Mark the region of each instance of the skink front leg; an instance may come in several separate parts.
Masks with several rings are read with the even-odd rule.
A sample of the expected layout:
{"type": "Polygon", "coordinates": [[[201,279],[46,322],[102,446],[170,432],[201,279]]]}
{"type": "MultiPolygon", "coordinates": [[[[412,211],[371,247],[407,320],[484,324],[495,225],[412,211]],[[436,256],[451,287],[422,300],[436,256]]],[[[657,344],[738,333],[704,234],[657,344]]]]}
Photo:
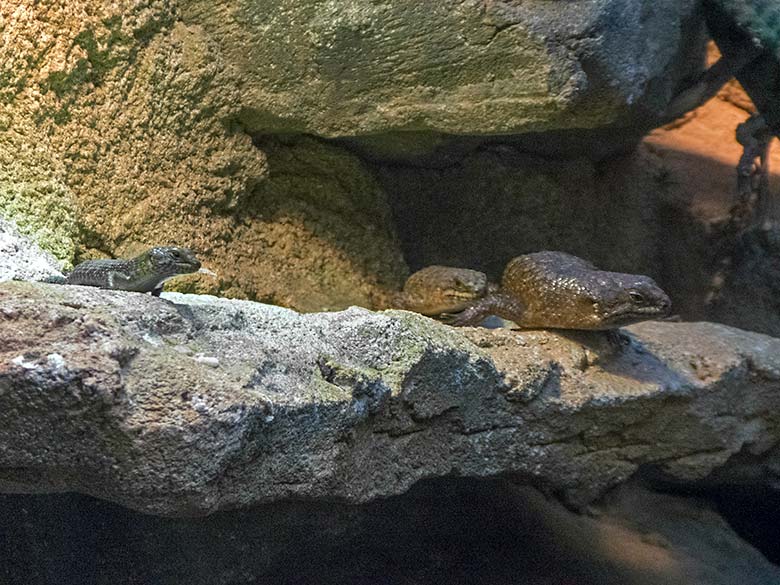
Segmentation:
{"type": "Polygon", "coordinates": [[[112,289],[125,289],[131,282],[132,278],[128,275],[118,271],[110,271],[107,275],[107,288],[112,289]]]}
{"type": "Polygon", "coordinates": [[[442,315],[442,320],[446,323],[453,326],[474,326],[478,325],[486,318],[491,315],[496,315],[504,319],[510,320],[518,324],[522,321],[524,308],[521,302],[509,295],[497,293],[485,297],[477,301],[462,312],[452,315],[448,314],[442,315]]]}

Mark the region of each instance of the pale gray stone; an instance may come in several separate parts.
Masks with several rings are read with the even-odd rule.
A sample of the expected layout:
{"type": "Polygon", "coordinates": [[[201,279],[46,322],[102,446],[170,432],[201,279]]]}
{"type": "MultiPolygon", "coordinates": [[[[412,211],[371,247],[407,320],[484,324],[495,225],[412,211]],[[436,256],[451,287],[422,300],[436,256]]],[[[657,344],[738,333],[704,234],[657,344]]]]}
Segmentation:
{"type": "Polygon", "coordinates": [[[293,498],[334,498],[356,503],[403,492],[420,479],[454,474],[475,477],[509,475],[553,491],[574,505],[586,504],[642,469],[655,469],[675,481],[689,482],[705,477],[739,452],[766,453],[780,438],[780,340],[709,323],[648,323],[630,328],[633,343],[617,353],[598,332],[561,335],[553,332],[450,328],[406,311],[378,313],[358,308],[332,313],[305,314],[252,302],[167,293],[163,298],[89,288],[13,282],[0,287],[0,490],[30,492],[75,491],[95,495],[143,511],[175,516],[193,515],[293,498]],[[218,368],[191,358],[199,353],[218,361],[218,368]]]}
{"type": "Polygon", "coordinates": [[[60,275],[60,265],[53,255],[43,250],[33,241],[28,237],[21,234],[14,224],[0,217],[0,281],[16,279],[29,280],[39,280],[50,275],[60,275]]]}

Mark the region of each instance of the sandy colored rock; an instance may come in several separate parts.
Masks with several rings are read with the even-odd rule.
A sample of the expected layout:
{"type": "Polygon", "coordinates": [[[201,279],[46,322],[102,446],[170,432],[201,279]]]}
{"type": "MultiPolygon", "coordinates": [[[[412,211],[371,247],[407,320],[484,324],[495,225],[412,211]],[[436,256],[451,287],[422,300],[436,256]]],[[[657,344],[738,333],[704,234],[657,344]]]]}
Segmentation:
{"type": "Polygon", "coordinates": [[[27,280],[39,280],[52,275],[59,275],[61,267],[55,258],[50,254],[44,251],[29,238],[22,235],[16,226],[7,221],[0,218],[0,281],[16,279],[27,280]]]}
{"type": "Polygon", "coordinates": [[[1,127],[18,118],[8,113],[8,107],[0,98],[0,217],[12,221],[21,234],[30,237],[67,266],[71,265],[78,241],[76,200],[73,192],[67,185],[64,179],[63,167],[47,148],[41,145],[42,137],[32,123],[18,124],[11,130],[1,127]]]}
{"type": "Polygon", "coordinates": [[[210,234],[221,228],[222,232],[211,242],[203,240],[207,260],[212,257],[220,279],[220,288],[213,288],[205,278],[199,278],[191,290],[202,292],[222,291],[224,295],[261,300],[306,311],[343,309],[351,305],[372,307],[385,305],[388,292],[399,289],[406,275],[406,267],[392,223],[390,208],[381,187],[357,157],[341,149],[307,137],[281,139],[269,138],[256,142],[268,157],[270,177],[254,188],[251,198],[230,217],[214,217],[210,234]]]}
{"type": "Polygon", "coordinates": [[[269,301],[308,310],[371,304],[402,282],[406,270],[393,234],[384,195],[354,157],[313,141],[265,141],[271,154],[256,146],[237,120],[242,110],[242,82],[222,53],[222,44],[196,24],[183,25],[177,3],[154,0],[130,0],[94,7],[87,1],[31,6],[21,1],[5,2],[0,10],[2,70],[0,74],[0,155],[9,161],[0,174],[0,213],[13,218],[44,247],[67,261],[103,256],[129,257],[152,245],[175,244],[194,248],[219,279],[185,279],[172,286],[269,301]]]}

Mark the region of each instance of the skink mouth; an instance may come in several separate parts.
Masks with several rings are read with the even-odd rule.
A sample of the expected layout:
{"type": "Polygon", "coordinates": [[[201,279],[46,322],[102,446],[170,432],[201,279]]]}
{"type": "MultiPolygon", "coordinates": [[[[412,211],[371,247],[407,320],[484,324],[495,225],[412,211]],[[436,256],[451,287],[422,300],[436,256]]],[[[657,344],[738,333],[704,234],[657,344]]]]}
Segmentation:
{"type": "Polygon", "coordinates": [[[448,298],[456,300],[470,300],[478,298],[480,295],[480,293],[474,292],[469,292],[454,291],[448,292],[445,296],[448,298]]]}
{"type": "Polygon", "coordinates": [[[175,263],[176,268],[182,272],[194,272],[198,271],[201,267],[200,262],[189,262],[175,263]]]}
{"type": "Polygon", "coordinates": [[[671,307],[668,303],[661,306],[630,307],[617,310],[611,313],[606,317],[605,321],[610,323],[621,322],[626,322],[664,316],[669,314],[671,307]]]}

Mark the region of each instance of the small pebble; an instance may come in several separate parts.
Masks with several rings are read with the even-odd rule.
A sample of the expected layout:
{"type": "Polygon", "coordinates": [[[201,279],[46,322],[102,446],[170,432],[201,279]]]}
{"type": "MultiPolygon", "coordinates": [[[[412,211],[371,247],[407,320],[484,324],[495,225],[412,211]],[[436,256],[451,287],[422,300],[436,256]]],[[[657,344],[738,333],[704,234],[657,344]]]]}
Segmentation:
{"type": "Polygon", "coordinates": [[[219,367],[219,359],[213,356],[207,356],[200,353],[195,355],[192,359],[198,362],[211,367],[219,367]]]}
{"type": "Polygon", "coordinates": [[[15,319],[19,317],[19,313],[17,310],[8,308],[3,308],[1,309],[0,310],[0,315],[8,319],[15,319]]]}
{"type": "Polygon", "coordinates": [[[31,361],[27,361],[27,355],[21,355],[11,360],[13,364],[28,370],[35,369],[39,367],[37,363],[31,361]]]}

